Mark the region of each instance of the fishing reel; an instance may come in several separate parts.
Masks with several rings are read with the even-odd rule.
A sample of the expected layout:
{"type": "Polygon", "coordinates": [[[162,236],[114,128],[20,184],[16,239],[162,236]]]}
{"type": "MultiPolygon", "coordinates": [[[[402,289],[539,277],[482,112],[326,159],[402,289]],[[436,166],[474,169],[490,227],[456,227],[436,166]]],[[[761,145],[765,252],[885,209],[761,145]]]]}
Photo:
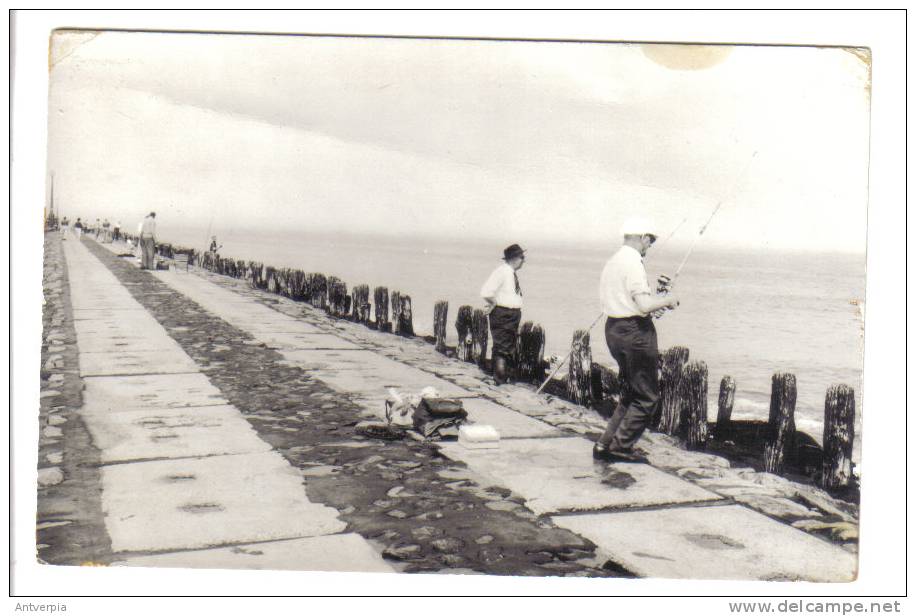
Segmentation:
{"type": "MultiPolygon", "coordinates": [[[[656,285],[656,293],[659,295],[668,295],[673,285],[673,280],[668,276],[663,274],[658,277],[656,285]]],[[[652,316],[657,319],[664,315],[664,314],[672,309],[668,307],[664,307],[652,312],[652,316]]]]}

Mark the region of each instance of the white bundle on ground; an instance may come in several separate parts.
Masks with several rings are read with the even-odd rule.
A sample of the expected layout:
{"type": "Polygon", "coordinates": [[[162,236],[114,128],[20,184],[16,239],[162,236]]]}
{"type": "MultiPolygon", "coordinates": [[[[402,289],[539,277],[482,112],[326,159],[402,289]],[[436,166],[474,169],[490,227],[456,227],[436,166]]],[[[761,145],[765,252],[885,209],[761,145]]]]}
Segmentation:
{"type": "Polygon", "coordinates": [[[386,416],[392,425],[401,426],[412,426],[412,414],[423,398],[439,398],[439,393],[434,387],[426,387],[418,394],[403,395],[394,388],[387,388],[389,395],[386,400],[386,416]]]}
{"type": "Polygon", "coordinates": [[[470,449],[491,449],[499,447],[499,434],[493,426],[481,424],[465,424],[460,426],[458,441],[464,447],[470,449]]]}

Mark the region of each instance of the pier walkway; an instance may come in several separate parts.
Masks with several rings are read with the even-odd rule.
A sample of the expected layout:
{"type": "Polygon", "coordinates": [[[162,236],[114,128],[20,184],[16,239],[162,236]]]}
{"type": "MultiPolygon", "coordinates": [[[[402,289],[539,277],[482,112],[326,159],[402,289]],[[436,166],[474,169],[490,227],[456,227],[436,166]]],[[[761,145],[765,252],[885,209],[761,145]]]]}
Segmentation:
{"type": "MultiPolygon", "coordinates": [[[[493,425],[502,436],[498,450],[468,450],[456,443],[439,444],[441,454],[468,467],[462,478],[484,488],[507,490],[523,499],[525,514],[571,532],[597,546],[598,562],[609,561],[634,575],[673,578],[845,581],[855,579],[856,554],[769,516],[756,502],[775,502],[781,488],[747,481],[760,492],[754,501],[724,460],[702,454],[681,454],[652,434],[644,440],[652,465],[594,463],[591,459],[591,442],[584,435],[595,423],[570,405],[515,386],[497,388],[484,381],[476,367],[438,356],[428,344],[374,332],[355,324],[330,319],[318,310],[203,272],[136,272],[154,277],[213,316],[246,333],[256,345],[278,352],[287,364],[322,382],[360,410],[355,420],[382,415],[387,386],[411,393],[432,385],[444,396],[462,399],[472,421],[493,425]],[[672,472],[674,455],[683,455],[705,470],[705,482],[689,481],[689,474],[672,472]]],[[[154,316],[135,299],[130,281],[116,275],[98,252],[100,246],[117,255],[124,245],[86,245],[68,240],[65,246],[85,391],[83,415],[102,457],[103,507],[114,552],[123,553],[126,564],[379,571],[390,568],[360,535],[347,532],[335,509],[309,501],[312,482],[275,452],[276,447],[251,427],[252,421],[226,400],[193,360],[154,316]]],[[[315,478],[338,467],[315,468],[315,478]]],[[[372,444],[362,444],[363,457],[370,457],[372,444]]],[[[388,500],[397,503],[396,489],[388,500]]]]}
{"type": "Polygon", "coordinates": [[[85,386],[82,414],[101,457],[102,509],[112,549],[121,564],[144,566],[195,566],[378,572],[392,569],[361,536],[346,532],[334,509],[309,501],[299,473],[258,436],[238,410],[228,403],[166,331],[131,295],[124,285],[78,240],[64,243],[79,354],[80,374],[85,386]],[[213,545],[225,546],[217,550],[200,550],[213,545]]]}

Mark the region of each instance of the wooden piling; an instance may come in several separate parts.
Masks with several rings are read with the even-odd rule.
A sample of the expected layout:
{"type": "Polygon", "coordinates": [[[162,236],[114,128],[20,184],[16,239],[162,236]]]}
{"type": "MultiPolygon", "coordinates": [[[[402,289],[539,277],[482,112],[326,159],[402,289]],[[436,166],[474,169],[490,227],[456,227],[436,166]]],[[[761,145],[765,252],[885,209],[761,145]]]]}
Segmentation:
{"type": "Polygon", "coordinates": [[[464,305],[459,308],[456,319],[455,325],[458,335],[457,356],[458,360],[470,362],[474,360],[472,351],[473,345],[473,308],[468,305],[464,305]]]}
{"type": "Polygon", "coordinates": [[[448,313],[448,302],[439,300],[434,307],[434,323],[435,347],[438,352],[442,353],[446,352],[447,315],[448,313]]]}
{"type": "Polygon", "coordinates": [[[327,281],[328,302],[327,311],[330,316],[341,318],[347,315],[347,284],[335,276],[328,276],[327,281]]]}
{"type": "Polygon", "coordinates": [[[594,397],[594,402],[596,406],[603,401],[618,401],[621,391],[621,383],[618,374],[609,367],[593,362],[591,375],[592,381],[592,393],[594,397]]]}
{"type": "Polygon", "coordinates": [[[764,470],[770,473],[781,474],[784,467],[785,449],[794,442],[795,429],[794,416],[796,401],[796,379],[793,374],[785,373],[775,373],[772,378],[770,409],[766,440],[764,446],[764,470]]]}
{"type": "Polygon", "coordinates": [[[413,336],[412,311],[411,299],[409,295],[404,295],[397,291],[392,294],[392,318],[395,334],[405,336],[413,336]]]}
{"type": "Polygon", "coordinates": [[[576,330],[573,335],[572,348],[569,363],[569,370],[567,382],[567,391],[570,401],[583,406],[593,406],[594,396],[592,392],[592,366],[590,344],[590,336],[588,330],[576,330]]]}
{"type": "Polygon", "coordinates": [[[680,383],[680,395],[682,402],[683,429],[685,433],[686,447],[690,450],[702,450],[706,448],[708,431],[707,424],[708,369],[705,362],[692,362],[684,366],[680,383]]]}
{"type": "Polygon", "coordinates": [[[715,428],[716,435],[720,436],[725,434],[729,427],[733,410],[734,400],[736,389],[736,382],[731,376],[725,375],[720,382],[718,401],[717,418],[715,428]]]}
{"type": "Polygon", "coordinates": [[[820,484],[824,489],[833,490],[846,488],[853,483],[852,462],[852,453],[854,438],[855,406],[855,397],[853,388],[843,384],[831,386],[827,391],[825,402],[823,442],[823,463],[820,484]]]}
{"type": "Polygon", "coordinates": [[[650,425],[657,426],[658,430],[669,435],[677,435],[681,428],[681,403],[680,390],[684,366],[689,358],[689,348],[676,346],[668,349],[661,355],[661,373],[659,382],[660,396],[656,418],[651,421],[650,425]]]}
{"type": "Polygon", "coordinates": [[[521,327],[518,338],[517,350],[518,364],[518,377],[520,381],[540,384],[544,377],[544,367],[545,335],[542,327],[527,320],[521,327]]]}
{"type": "Polygon", "coordinates": [[[369,287],[366,283],[354,287],[352,291],[352,316],[353,320],[364,325],[368,326],[370,322],[371,306],[369,299],[369,287]]]}
{"type": "Polygon", "coordinates": [[[389,296],[387,287],[376,287],[374,290],[375,312],[375,323],[378,330],[384,332],[390,332],[392,328],[389,318],[389,296]]]}
{"type": "Polygon", "coordinates": [[[320,273],[310,273],[308,276],[308,286],[309,300],[310,304],[316,308],[323,310],[327,310],[328,300],[328,284],[326,276],[320,273]]]}
{"type": "Polygon", "coordinates": [[[472,326],[471,330],[472,342],[471,357],[474,363],[483,368],[485,364],[487,347],[489,339],[488,325],[489,325],[487,313],[480,309],[474,309],[472,316],[472,326]]]}

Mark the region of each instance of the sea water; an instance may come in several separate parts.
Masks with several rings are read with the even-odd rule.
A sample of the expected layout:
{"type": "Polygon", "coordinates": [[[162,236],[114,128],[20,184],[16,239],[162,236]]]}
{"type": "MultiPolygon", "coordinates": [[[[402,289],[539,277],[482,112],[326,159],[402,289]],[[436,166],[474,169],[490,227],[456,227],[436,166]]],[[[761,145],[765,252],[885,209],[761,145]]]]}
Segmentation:
{"type": "MultiPolygon", "coordinates": [[[[705,361],[709,372],[709,417],[715,420],[719,382],[724,375],[733,376],[737,385],[733,417],[740,419],[767,419],[772,375],[777,372],[792,372],[797,378],[796,427],[821,440],[825,397],[828,386],[843,383],[856,389],[856,459],[861,433],[865,271],[865,255],[715,249],[699,244],[676,282],[681,305],[656,321],[660,349],[680,345],[690,349],[690,360],[705,361]]],[[[498,242],[456,238],[370,236],[290,230],[266,231],[233,228],[219,230],[220,255],[339,276],[351,288],[357,284],[386,287],[411,295],[415,330],[422,335],[432,333],[433,307],[437,300],[448,300],[450,324],[462,304],[483,308],[479,287],[501,260],[503,246],[498,242]]],[[[540,324],[546,332],[546,355],[568,353],[574,330],[586,328],[599,316],[598,280],[605,262],[618,246],[568,246],[524,241],[528,259],[519,274],[524,297],[523,320],[540,324]]],[[[684,255],[687,247],[670,243],[652,248],[645,260],[651,283],[659,273],[673,274],[684,255]]],[[[161,240],[199,249],[208,244],[207,229],[178,228],[162,221],[161,240]]],[[[593,360],[616,368],[604,341],[603,320],[590,332],[593,360]]],[[[456,344],[456,328],[448,327],[448,344],[456,344]]]]}

